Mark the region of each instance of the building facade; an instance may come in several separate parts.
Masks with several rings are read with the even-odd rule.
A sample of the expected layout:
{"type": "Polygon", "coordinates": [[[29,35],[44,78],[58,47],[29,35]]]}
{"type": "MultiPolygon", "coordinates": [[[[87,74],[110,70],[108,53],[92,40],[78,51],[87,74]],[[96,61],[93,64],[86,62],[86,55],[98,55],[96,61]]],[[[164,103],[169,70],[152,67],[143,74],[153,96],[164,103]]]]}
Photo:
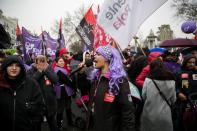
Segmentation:
{"type": "Polygon", "coordinates": [[[8,32],[11,38],[11,43],[13,46],[16,42],[16,32],[15,31],[18,19],[16,18],[7,17],[3,15],[3,12],[4,11],[0,10],[0,24],[2,24],[6,32],[8,32]]]}
{"type": "Polygon", "coordinates": [[[159,45],[157,45],[158,43],[158,38],[154,33],[152,29],[151,29],[149,34],[146,39],[146,43],[148,48],[151,49],[149,48],[154,48],[155,47],[159,45]]]}
{"type": "Polygon", "coordinates": [[[173,32],[170,27],[170,25],[166,24],[164,25],[160,25],[162,26],[158,27],[159,31],[157,31],[156,35],[152,29],[151,29],[149,34],[146,38],[144,42],[143,41],[144,45],[142,46],[147,47],[150,49],[156,47],[158,47],[160,43],[166,40],[173,39],[174,37],[173,32]]]}
{"type": "Polygon", "coordinates": [[[157,32],[158,36],[158,40],[161,41],[172,39],[173,39],[173,32],[170,27],[170,25],[166,24],[164,25],[160,25],[162,26],[158,27],[159,31],[157,32]]]}

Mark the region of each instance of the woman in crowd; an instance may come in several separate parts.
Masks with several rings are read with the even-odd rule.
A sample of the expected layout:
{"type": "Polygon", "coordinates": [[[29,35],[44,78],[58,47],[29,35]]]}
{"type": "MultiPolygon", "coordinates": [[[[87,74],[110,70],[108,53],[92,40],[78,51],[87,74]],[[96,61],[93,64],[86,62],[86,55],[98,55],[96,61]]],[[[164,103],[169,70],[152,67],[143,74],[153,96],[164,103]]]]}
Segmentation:
{"type": "Polygon", "coordinates": [[[170,71],[166,70],[161,59],[157,58],[151,62],[150,67],[150,72],[146,79],[145,80],[142,91],[142,96],[144,101],[144,105],[141,118],[141,131],[169,131],[173,131],[172,117],[171,112],[171,108],[168,104],[172,105],[175,103],[176,99],[175,83],[175,79],[173,75],[170,71]],[[159,90],[162,91],[163,96],[159,92],[159,90]],[[167,100],[166,102],[164,98],[163,97],[164,96],[167,100]],[[159,89],[158,91],[157,86],[159,89]]]}
{"type": "MultiPolygon", "coordinates": [[[[70,62],[71,62],[73,58],[72,59],[72,54],[69,52],[68,51],[66,48],[62,48],[56,52],[56,58],[59,57],[63,57],[63,58],[65,62],[65,66],[64,67],[69,74],[71,73],[71,70],[69,66],[70,66],[70,62]]],[[[51,66],[52,66],[52,69],[54,69],[56,65],[56,62],[54,61],[51,66]]]]}
{"type": "MultiPolygon", "coordinates": [[[[132,100],[130,93],[130,90],[128,81],[126,78],[126,74],[123,68],[123,65],[122,60],[119,53],[116,49],[109,45],[105,46],[100,46],[100,47],[96,49],[96,53],[94,57],[95,67],[96,68],[93,74],[93,77],[94,87],[91,93],[90,110],[92,113],[94,126],[93,127],[95,131],[135,131],[135,119],[134,112],[135,112],[132,100]]],[[[91,122],[90,118],[88,122],[91,122]]],[[[91,123],[88,124],[91,125],[91,123]]]]}
{"type": "Polygon", "coordinates": [[[50,130],[53,131],[58,131],[58,129],[56,123],[57,104],[56,97],[55,98],[54,84],[58,83],[57,82],[57,77],[53,70],[52,69],[47,62],[47,61],[46,57],[42,55],[38,55],[35,59],[35,63],[33,64],[31,69],[28,71],[28,75],[29,75],[35,79],[38,83],[42,92],[42,93],[44,100],[46,108],[45,112],[44,116],[45,114],[50,130]]]}
{"type": "Polygon", "coordinates": [[[195,96],[195,93],[197,93],[197,75],[196,63],[196,59],[194,55],[187,55],[186,57],[185,55],[182,65],[181,70],[178,75],[177,78],[177,85],[176,87],[178,100],[177,101],[177,106],[179,107],[178,114],[179,119],[179,124],[177,125],[177,129],[180,131],[196,131],[197,129],[196,123],[197,121],[197,109],[193,110],[193,107],[197,105],[194,104],[197,102],[197,94],[195,96]],[[193,114],[189,115],[187,115],[191,112],[193,112],[193,114]],[[194,94],[193,97],[194,98],[190,97],[193,93],[194,94]],[[192,117],[193,116],[195,117],[192,117]]]}
{"type": "Polygon", "coordinates": [[[38,124],[42,118],[44,105],[42,98],[43,99],[38,83],[34,80],[26,76],[26,73],[24,65],[21,60],[18,56],[9,56],[7,57],[6,57],[2,64],[2,66],[0,76],[0,128],[1,130],[12,131],[38,131],[40,130],[38,124]]]}
{"type": "Polygon", "coordinates": [[[90,52],[86,51],[83,54],[83,59],[82,64],[81,62],[78,66],[80,67],[78,68],[83,67],[79,72],[75,73],[75,75],[76,76],[72,77],[77,89],[79,89],[79,90],[81,94],[81,96],[89,95],[91,85],[90,78],[92,70],[94,69],[92,65],[93,65],[93,63],[90,52]]]}
{"type": "Polygon", "coordinates": [[[63,116],[64,108],[66,111],[66,115],[68,123],[66,124],[70,125],[72,124],[72,120],[71,103],[71,97],[74,93],[73,88],[72,90],[73,84],[70,78],[69,78],[67,70],[63,67],[65,67],[65,62],[63,58],[64,57],[58,57],[56,60],[56,65],[54,69],[55,73],[56,73],[58,78],[58,82],[55,87],[57,102],[58,106],[57,115],[57,124],[59,128],[62,128],[63,116]]]}

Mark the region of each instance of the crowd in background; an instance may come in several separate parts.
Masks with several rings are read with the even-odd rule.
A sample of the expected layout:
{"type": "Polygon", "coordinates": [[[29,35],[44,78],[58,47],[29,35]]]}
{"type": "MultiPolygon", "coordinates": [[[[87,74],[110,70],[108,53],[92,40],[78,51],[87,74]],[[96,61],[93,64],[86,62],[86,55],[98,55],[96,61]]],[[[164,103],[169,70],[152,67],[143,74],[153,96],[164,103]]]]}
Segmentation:
{"type": "Polygon", "coordinates": [[[150,52],[148,48],[139,49],[135,52],[128,48],[120,53],[117,49],[109,45],[105,46],[101,46],[93,52],[88,51],[73,53],[64,48],[62,48],[56,52],[56,57],[53,61],[49,57],[42,55],[32,56],[28,61],[24,62],[22,57],[18,55],[7,55],[1,52],[0,55],[0,116],[0,128],[10,131],[41,131],[42,121],[47,121],[51,131],[69,130],[68,126],[78,126],[84,130],[105,131],[190,131],[196,131],[197,113],[197,59],[197,50],[193,50],[180,59],[180,52],[176,51],[171,52],[167,50],[163,51],[150,52]],[[87,116],[77,125],[73,118],[71,105],[73,101],[80,107],[87,116]],[[136,99],[132,94],[130,84],[131,82],[139,91],[141,99],[136,99]],[[75,97],[80,95],[79,100],[75,97]]]}

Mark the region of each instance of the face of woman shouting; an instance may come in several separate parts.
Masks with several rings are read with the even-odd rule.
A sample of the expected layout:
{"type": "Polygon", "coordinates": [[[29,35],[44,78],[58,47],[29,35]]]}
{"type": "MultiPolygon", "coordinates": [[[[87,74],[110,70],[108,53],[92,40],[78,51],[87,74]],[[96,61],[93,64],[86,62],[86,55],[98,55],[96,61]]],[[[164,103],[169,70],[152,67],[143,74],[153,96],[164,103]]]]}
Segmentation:
{"type": "Polygon", "coordinates": [[[108,63],[107,59],[97,52],[96,53],[94,57],[95,68],[98,69],[104,70],[104,69],[108,68],[109,64],[109,61],[108,63]]]}

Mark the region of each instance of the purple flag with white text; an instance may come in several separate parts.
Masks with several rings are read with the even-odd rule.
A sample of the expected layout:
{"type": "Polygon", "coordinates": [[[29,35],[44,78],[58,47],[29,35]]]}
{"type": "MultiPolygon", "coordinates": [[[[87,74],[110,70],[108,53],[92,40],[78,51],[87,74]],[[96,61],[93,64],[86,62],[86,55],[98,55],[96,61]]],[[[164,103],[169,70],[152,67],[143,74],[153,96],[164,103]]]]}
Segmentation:
{"type": "MultiPolygon", "coordinates": [[[[55,56],[56,49],[58,45],[58,44],[57,40],[52,38],[51,37],[46,31],[43,31],[44,43],[46,47],[46,55],[48,55],[52,57],[54,60],[55,56]]],[[[40,38],[42,38],[42,34],[41,33],[40,38]]]]}
{"type": "Polygon", "coordinates": [[[27,61],[25,60],[29,59],[29,54],[32,53],[32,55],[37,56],[35,55],[41,54],[42,39],[41,39],[38,37],[34,36],[31,34],[30,34],[28,30],[23,27],[22,28],[22,35],[25,49],[23,53],[24,53],[24,60],[27,61]]]}
{"type": "Polygon", "coordinates": [[[30,58],[28,58],[28,57],[30,53],[35,56],[40,55],[38,54],[43,54],[43,52],[45,52],[44,55],[49,55],[53,59],[55,58],[55,54],[56,50],[58,44],[57,39],[55,39],[51,38],[49,34],[45,31],[44,31],[37,37],[38,36],[34,36],[30,33],[23,27],[22,29],[22,33],[25,50],[24,53],[24,57],[25,61],[30,58]]]}

